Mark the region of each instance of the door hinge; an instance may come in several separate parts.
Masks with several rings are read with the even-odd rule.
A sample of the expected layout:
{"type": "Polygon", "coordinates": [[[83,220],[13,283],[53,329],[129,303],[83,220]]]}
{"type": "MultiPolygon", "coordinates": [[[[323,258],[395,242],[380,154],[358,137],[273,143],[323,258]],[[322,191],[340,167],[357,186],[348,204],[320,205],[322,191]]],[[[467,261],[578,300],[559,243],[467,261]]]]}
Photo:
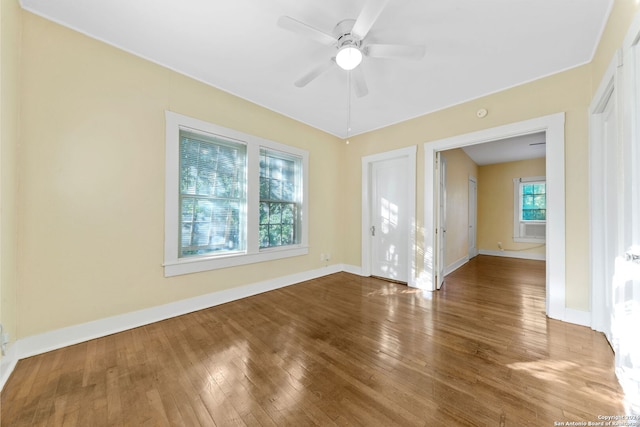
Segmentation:
{"type": "Polygon", "coordinates": [[[370,230],[371,234],[371,236],[375,236],[375,226],[371,226],[370,230]]]}

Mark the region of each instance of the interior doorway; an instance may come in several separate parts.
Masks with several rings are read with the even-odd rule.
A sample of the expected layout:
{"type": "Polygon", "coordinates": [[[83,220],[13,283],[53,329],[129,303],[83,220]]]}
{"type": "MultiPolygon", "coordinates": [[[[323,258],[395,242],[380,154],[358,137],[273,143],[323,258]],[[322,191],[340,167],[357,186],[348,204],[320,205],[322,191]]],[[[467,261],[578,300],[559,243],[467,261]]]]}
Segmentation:
{"type": "Polygon", "coordinates": [[[565,294],[565,220],[564,165],[564,113],[551,115],[432,142],[425,144],[425,205],[424,220],[425,274],[420,283],[420,287],[431,290],[436,290],[438,268],[442,261],[437,255],[437,217],[438,205],[437,198],[432,195],[437,194],[439,184],[438,175],[435,171],[435,161],[438,152],[523,135],[542,132],[546,132],[546,159],[547,181],[549,188],[547,195],[546,286],[546,312],[549,317],[566,321],[565,294]]]}

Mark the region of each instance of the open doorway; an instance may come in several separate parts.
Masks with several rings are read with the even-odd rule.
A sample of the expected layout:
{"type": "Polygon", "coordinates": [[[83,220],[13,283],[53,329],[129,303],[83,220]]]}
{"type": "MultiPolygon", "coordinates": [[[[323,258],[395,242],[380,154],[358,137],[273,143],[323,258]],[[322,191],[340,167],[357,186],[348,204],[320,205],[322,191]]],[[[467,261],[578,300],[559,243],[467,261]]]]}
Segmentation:
{"type": "Polygon", "coordinates": [[[444,230],[436,235],[440,266],[438,277],[438,288],[443,279],[478,254],[536,260],[545,260],[546,214],[545,196],[546,192],[546,132],[539,132],[437,152],[437,164],[440,168],[439,202],[440,206],[438,220],[438,230],[444,230]],[[447,204],[451,206],[449,210],[443,209],[447,204]]]}
{"type": "Polygon", "coordinates": [[[424,216],[424,245],[425,251],[424,268],[425,272],[418,285],[424,289],[435,290],[440,260],[437,255],[437,217],[438,205],[437,198],[439,182],[436,164],[437,153],[441,151],[471,146],[497,140],[543,132],[546,136],[546,178],[549,190],[546,195],[547,210],[546,233],[546,314],[550,317],[561,320],[566,320],[565,297],[565,214],[564,171],[564,113],[551,115],[445,139],[424,144],[425,152],[425,186],[426,190],[424,216]]]}

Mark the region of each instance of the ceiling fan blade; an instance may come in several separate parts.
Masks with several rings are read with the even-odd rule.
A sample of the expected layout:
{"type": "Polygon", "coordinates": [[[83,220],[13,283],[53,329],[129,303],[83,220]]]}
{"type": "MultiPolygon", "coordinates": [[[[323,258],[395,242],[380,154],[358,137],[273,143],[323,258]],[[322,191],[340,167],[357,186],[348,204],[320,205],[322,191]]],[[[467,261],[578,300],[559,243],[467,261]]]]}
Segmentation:
{"type": "Polygon", "coordinates": [[[417,45],[403,45],[381,44],[372,44],[365,46],[364,51],[365,55],[376,58],[395,58],[414,59],[418,60],[424,57],[426,50],[425,46],[417,45]]]}
{"type": "Polygon", "coordinates": [[[389,0],[368,0],[363,9],[360,13],[352,29],[351,33],[361,40],[365,38],[369,31],[376,21],[383,10],[386,6],[389,0]]]}
{"type": "Polygon", "coordinates": [[[336,38],[333,36],[311,26],[288,16],[281,16],[278,20],[278,24],[280,27],[293,32],[299,35],[307,37],[326,45],[330,45],[336,42],[336,38]]]}
{"type": "Polygon", "coordinates": [[[351,71],[354,82],[354,87],[355,93],[357,97],[365,97],[368,93],[368,89],[364,73],[362,66],[360,66],[351,71]]]}
{"type": "Polygon", "coordinates": [[[335,64],[333,57],[330,61],[324,62],[320,64],[314,68],[297,80],[294,83],[296,87],[302,88],[328,70],[335,64]]]}

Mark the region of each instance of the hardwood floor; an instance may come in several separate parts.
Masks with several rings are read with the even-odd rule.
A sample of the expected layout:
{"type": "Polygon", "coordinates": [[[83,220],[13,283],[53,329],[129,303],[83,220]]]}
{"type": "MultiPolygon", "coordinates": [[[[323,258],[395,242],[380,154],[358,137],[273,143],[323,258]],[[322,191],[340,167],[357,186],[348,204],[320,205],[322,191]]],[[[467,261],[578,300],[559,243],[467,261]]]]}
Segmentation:
{"type": "Polygon", "coordinates": [[[446,278],[442,291],[432,294],[381,280],[340,273],[36,356],[19,362],[1,396],[2,426],[94,426],[109,425],[152,426],[307,425],[428,426],[553,426],[555,422],[597,422],[599,415],[624,415],[623,396],[613,371],[613,354],[604,337],[586,328],[547,319],[544,314],[544,262],[479,256],[446,278]]]}

